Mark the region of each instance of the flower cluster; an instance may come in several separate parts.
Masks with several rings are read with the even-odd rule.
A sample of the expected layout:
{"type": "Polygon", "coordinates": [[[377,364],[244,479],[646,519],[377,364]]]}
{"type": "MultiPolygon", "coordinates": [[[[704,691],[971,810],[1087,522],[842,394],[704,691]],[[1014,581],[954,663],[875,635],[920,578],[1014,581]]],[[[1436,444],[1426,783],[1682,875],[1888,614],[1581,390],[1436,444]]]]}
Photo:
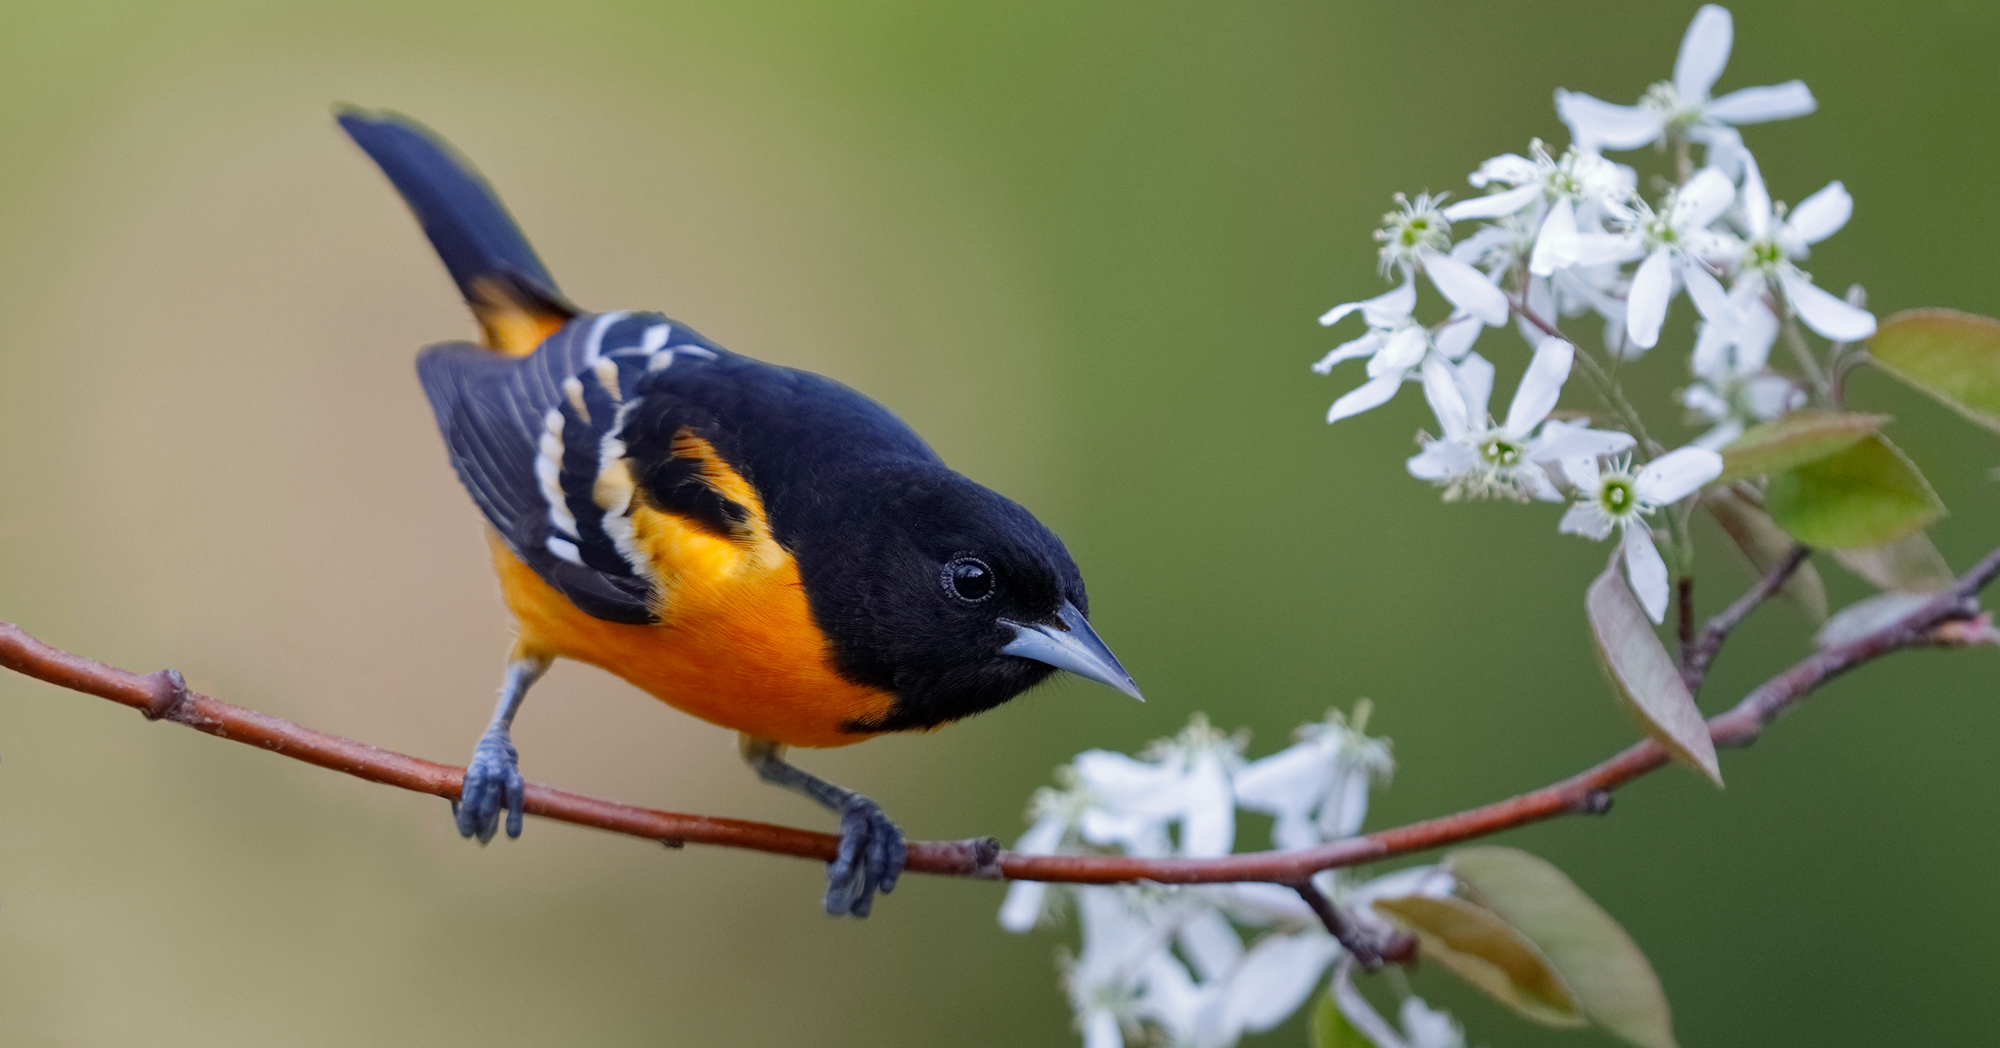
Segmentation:
{"type": "MultiPolygon", "coordinates": [[[[1175,1046],[1223,1048],[1285,1020],[1319,988],[1344,951],[1296,892],[1271,884],[1072,886],[1016,881],[999,911],[1002,926],[1018,933],[1058,920],[1072,906],[1081,932],[1081,948],[1066,966],[1066,983],[1086,1048],[1120,1048],[1132,1037],[1156,1034],[1175,1046]]],[[[1156,742],[1138,758],[1100,750],[1085,752],[1057,773],[1061,787],[1038,791],[1031,810],[1032,826],[1015,845],[1020,853],[1216,857],[1233,851],[1237,809],[1274,816],[1273,841],[1279,848],[1305,848],[1357,834],[1365,816],[1371,784],[1387,777],[1393,765],[1386,740],[1365,735],[1366,702],[1351,721],[1337,711],[1298,730],[1295,745],[1252,763],[1243,759],[1244,737],[1218,733],[1198,714],[1180,735],[1156,742]]],[[[1367,906],[1374,899],[1451,894],[1454,878],[1436,866],[1418,866],[1361,883],[1331,871],[1315,877],[1315,885],[1348,912],[1386,936],[1391,928],[1367,906]]],[[[1425,1032],[1422,1048],[1462,1048],[1463,1041],[1448,1017],[1419,1002],[1404,1008],[1406,1028],[1425,1032]]]]}
{"type": "Polygon", "coordinates": [[[1799,264],[1852,215],[1852,199],[1838,180],[1791,208],[1773,201],[1738,127],[1812,113],[1814,97],[1800,81],[1710,95],[1728,60],[1734,27],[1726,9],[1701,7],[1684,37],[1672,79],[1653,84],[1635,106],[1616,105],[1580,93],[1557,91],[1555,107],[1573,142],[1559,152],[1536,140],[1526,152],[1487,159],[1468,179],[1482,193],[1453,203],[1434,195],[1399,196],[1377,233],[1380,268],[1398,284],[1387,294],[1334,307],[1319,319],[1330,327],[1358,313],[1367,330],[1321,358],[1314,369],[1327,375],[1344,361],[1366,359],[1364,382],[1336,400],[1327,418],[1338,421],[1387,403],[1405,383],[1420,384],[1440,428],[1406,464],[1411,475],[1439,486],[1447,500],[1482,498],[1569,503],[1558,530],[1597,539],[1620,534],[1631,587],[1655,623],[1664,619],[1670,576],[1654,532],[1663,526],[1682,538],[1685,520],[1665,511],[1720,476],[1719,449],[1753,426],[1806,406],[1811,385],[1771,369],[1769,351],[1782,334],[1794,344],[1815,379],[1799,325],[1839,345],[1873,334],[1873,315],[1816,285],[1799,264]],[[1680,402],[1708,431],[1676,451],[1657,445],[1617,388],[1612,365],[1655,349],[1672,304],[1684,290],[1700,321],[1680,402]],[[1506,327],[1511,317],[1532,354],[1503,421],[1487,414],[1496,368],[1472,348],[1484,327],[1506,327]],[[1678,169],[1659,195],[1644,195],[1636,171],[1603,154],[1652,145],[1671,151],[1678,169]],[[1555,411],[1572,371],[1585,371],[1617,426],[1601,429],[1555,411]],[[1589,313],[1605,324],[1601,363],[1559,333],[1558,324],[1589,313]],[[1445,300],[1437,320],[1420,320],[1419,275],[1445,300]]]}

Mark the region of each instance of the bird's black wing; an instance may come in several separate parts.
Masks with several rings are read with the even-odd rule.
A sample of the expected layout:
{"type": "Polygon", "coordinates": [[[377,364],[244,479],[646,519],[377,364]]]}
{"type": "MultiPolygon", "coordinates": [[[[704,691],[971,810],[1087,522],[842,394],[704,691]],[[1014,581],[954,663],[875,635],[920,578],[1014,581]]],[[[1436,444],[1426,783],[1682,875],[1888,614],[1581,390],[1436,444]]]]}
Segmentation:
{"type": "Polygon", "coordinates": [[[613,534],[630,505],[601,506],[596,502],[599,472],[623,453],[613,448],[621,418],[636,400],[641,380],[683,358],[716,358],[719,352],[696,334],[655,314],[609,313],[576,318],[526,357],[506,357],[472,344],[450,343],[429,347],[419,356],[418,371],[457,473],[483,514],[517,557],[591,616],[622,623],[654,622],[653,581],[613,534]]]}
{"type": "Polygon", "coordinates": [[[467,343],[432,346],[419,357],[419,374],[443,433],[451,460],[471,495],[514,554],[589,615],[630,624],[659,621],[663,579],[676,565],[651,564],[634,529],[633,510],[639,501],[693,527],[749,542],[765,510],[776,540],[787,546],[790,528],[826,502],[824,486],[859,466],[891,459],[941,465],[929,447],[885,408],[833,380],[729,353],[685,326],[653,313],[610,313],[577,317],[526,357],[506,357],[467,343]]]}

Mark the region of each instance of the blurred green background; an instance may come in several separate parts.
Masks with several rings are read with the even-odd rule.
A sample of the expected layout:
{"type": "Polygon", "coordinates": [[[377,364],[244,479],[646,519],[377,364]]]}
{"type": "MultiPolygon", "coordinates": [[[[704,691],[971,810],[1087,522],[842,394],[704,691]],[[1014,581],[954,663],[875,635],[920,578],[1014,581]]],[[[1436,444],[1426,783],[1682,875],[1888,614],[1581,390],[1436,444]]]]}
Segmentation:
{"type": "MultiPolygon", "coordinates": [[[[1312,322],[1327,305],[1377,292],[1369,232],[1394,191],[1457,190],[1481,158],[1562,134],[1549,102],[1557,85],[1628,101],[1666,74],[1694,4],[1298,3],[398,3],[10,3],[0,19],[0,614],[59,644],[138,670],[174,665],[199,689],[310,725],[435,759],[463,760],[486,718],[508,636],[472,507],[450,474],[410,367],[415,348],[472,330],[412,220],[327,115],[335,100],[407,110],[447,133],[496,182],[566,288],[586,307],[659,308],[739,351],[836,375],[900,411],[959,468],[1028,504],[1065,536],[1089,576],[1095,621],[1148,691],[1146,706],[1070,681],[943,732],[805,757],[809,766],[876,796],[918,837],[1013,836],[1030,791],[1084,747],[1134,748],[1204,711],[1271,751],[1298,722],[1369,695],[1403,765],[1370,826],[1445,812],[1564,776],[1634,737],[1589,657],[1580,597],[1606,550],[1556,533],[1553,509],[1442,504],[1401,468],[1426,411],[1416,395],[1332,429],[1319,420],[1360,369],[1321,379],[1306,369],[1335,339],[1312,322]]],[[[27,1045],[1072,1044],[1050,936],[1001,933],[998,886],[913,877],[866,923],[822,918],[817,865],[703,848],[680,852],[546,822],[483,850],[455,837],[444,805],[143,720],[113,705],[0,674],[0,1043],[27,1045]]],[[[1957,1044],[1988,1039],[2000,961],[1993,652],[1908,653],[1837,682],[1750,751],[1725,755],[1725,793],[1675,769],[1623,791],[1611,818],[1549,824],[1505,839],[1554,859],[1626,924],[1660,969],[1684,1044],[1957,1044]]],[[[1822,111],[1749,134],[1776,197],[1795,200],[1840,177],[1859,202],[1854,222],[1813,256],[1821,284],[1866,281],[1878,313],[1923,304],[1998,313],[2000,13],[1992,4],[1738,3],[1738,46],[1721,89],[1805,78],[1822,111]]],[[[570,664],[538,688],[516,732],[531,778],[665,808],[826,825],[807,803],[752,783],[727,735],[570,664]]],[[[1954,511],[1935,537],[1959,568],[2000,540],[1995,438],[1864,372],[1852,401],[1885,412],[1954,511]]],[[[1811,626],[1781,607],[1755,618],[1711,678],[1714,709],[1802,652],[1811,626]]],[[[1609,1042],[1530,1027],[1420,973],[1488,1045],[1609,1042]]],[[[1684,373],[1685,304],[1662,352],[1628,372],[1635,397],[1662,418],[1684,373]]],[[[1706,532],[1700,603],[1717,609],[1747,578],[1706,532]]],[[[1508,390],[1526,355],[1506,333],[1486,336],[1508,390]]],[[[1823,563],[1837,600],[1865,590],[1823,563]]],[[[1252,1043],[1301,1044],[1298,1023],[1252,1043]]]]}

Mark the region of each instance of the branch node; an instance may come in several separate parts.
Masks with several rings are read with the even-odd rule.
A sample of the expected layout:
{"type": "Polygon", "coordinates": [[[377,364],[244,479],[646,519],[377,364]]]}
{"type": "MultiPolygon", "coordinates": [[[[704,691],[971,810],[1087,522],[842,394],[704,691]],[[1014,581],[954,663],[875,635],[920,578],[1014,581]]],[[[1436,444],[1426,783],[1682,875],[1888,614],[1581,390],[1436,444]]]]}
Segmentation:
{"type": "Polygon", "coordinates": [[[167,668],[146,676],[153,690],[145,709],[141,711],[148,721],[169,720],[177,722],[185,722],[184,708],[189,698],[190,692],[181,673],[175,669],[167,668]]]}
{"type": "Polygon", "coordinates": [[[1407,967],[1415,965],[1419,958],[1419,945],[1415,936],[1405,933],[1396,933],[1380,944],[1377,951],[1383,961],[1407,967]]]}
{"type": "Polygon", "coordinates": [[[1577,814],[1592,815],[1605,815],[1612,809],[1614,799],[1610,791],[1600,788],[1593,788],[1586,791],[1570,803],[1569,809],[1577,814]]]}
{"type": "Polygon", "coordinates": [[[970,839],[966,843],[971,846],[974,862],[974,871],[973,876],[984,879],[1003,879],[998,860],[1002,850],[999,840],[990,836],[970,839]]]}
{"type": "Polygon", "coordinates": [[[663,846],[671,850],[679,850],[684,848],[686,844],[684,840],[673,838],[660,838],[659,841],[663,846]]]}

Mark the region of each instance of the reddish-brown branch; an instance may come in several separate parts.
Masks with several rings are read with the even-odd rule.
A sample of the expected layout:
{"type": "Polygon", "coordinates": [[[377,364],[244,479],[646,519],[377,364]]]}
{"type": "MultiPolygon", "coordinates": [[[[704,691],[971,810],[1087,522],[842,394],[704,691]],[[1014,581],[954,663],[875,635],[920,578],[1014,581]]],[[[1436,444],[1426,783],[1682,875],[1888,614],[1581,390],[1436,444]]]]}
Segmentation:
{"type": "MultiPolygon", "coordinates": [[[[1613,790],[1668,763],[1666,751],[1648,739],[1590,769],[1535,791],[1467,811],[1300,851],[1248,853],[1208,859],[1111,856],[1031,856],[999,851],[990,838],[910,844],[908,870],[933,874],[1083,883],[1142,881],[1189,883],[1263,881],[1296,885],[1323,869],[1356,865],[1449,845],[1566,814],[1605,812],[1613,790]]],[[[0,622],[0,666],[67,689],[101,697],[165,720],[368,780],[450,799],[458,795],[463,769],[413,758],[308,728],[191,691],[173,670],[141,675],[50,647],[13,624],[0,622]]],[[[1955,642],[1944,626],[1979,614],[1975,594],[2000,572],[1999,549],[1936,598],[1891,624],[1841,646],[1820,650],[1762,685],[1733,708],[1707,722],[1717,746],[1742,746],[1757,737],[1766,724],[1829,678],[1905,647],[1955,642]]],[[[532,814],[659,841],[735,847],[826,861],[833,859],[838,840],[832,835],[750,821],[655,811],[531,784],[525,809],[532,814]]]]}

